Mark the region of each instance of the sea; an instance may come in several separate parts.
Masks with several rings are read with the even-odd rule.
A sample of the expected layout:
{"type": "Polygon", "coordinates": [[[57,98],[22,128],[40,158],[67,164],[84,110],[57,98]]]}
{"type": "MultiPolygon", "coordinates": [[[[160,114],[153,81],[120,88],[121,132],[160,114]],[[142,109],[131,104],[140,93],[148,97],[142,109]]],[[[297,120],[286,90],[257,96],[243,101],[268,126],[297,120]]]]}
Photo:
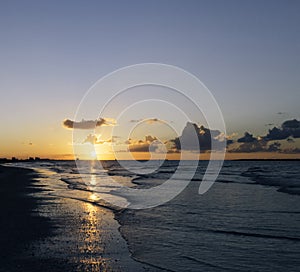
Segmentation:
{"type": "MultiPolygon", "coordinates": [[[[150,190],[161,185],[175,173],[180,162],[176,161],[164,161],[153,171],[144,171],[150,165],[139,162],[136,166],[134,161],[124,163],[116,161],[91,161],[81,162],[80,166],[74,161],[42,161],[15,163],[14,166],[31,168],[39,172],[39,181],[47,188],[46,195],[100,206],[112,213],[119,226],[118,230],[125,241],[132,258],[137,262],[151,266],[156,271],[293,271],[300,271],[300,161],[275,161],[225,161],[217,180],[205,194],[199,194],[198,190],[207,167],[208,161],[199,161],[192,179],[188,182],[181,180],[187,185],[172,198],[152,207],[130,208],[130,197],[118,193],[118,188],[110,180],[116,181],[121,186],[135,190],[150,190]]],[[[184,165],[189,171],[189,163],[184,165]]]]}

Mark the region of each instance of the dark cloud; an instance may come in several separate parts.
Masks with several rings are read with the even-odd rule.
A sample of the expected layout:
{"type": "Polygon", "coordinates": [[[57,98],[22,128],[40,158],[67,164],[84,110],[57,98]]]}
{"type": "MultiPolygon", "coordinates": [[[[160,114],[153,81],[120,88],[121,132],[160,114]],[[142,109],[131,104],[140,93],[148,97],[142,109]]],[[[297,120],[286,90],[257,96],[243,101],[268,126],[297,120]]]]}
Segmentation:
{"type": "Polygon", "coordinates": [[[83,120],[79,122],[73,121],[69,119],[65,119],[63,122],[63,126],[66,128],[71,129],[95,129],[96,127],[105,126],[111,126],[115,125],[115,121],[113,119],[109,119],[101,118],[97,120],[83,120]]]}
{"type": "Polygon", "coordinates": [[[228,152],[233,153],[242,153],[263,152],[274,152],[290,154],[296,154],[300,153],[300,149],[296,147],[288,148],[283,149],[280,142],[275,142],[271,143],[267,141],[262,138],[252,142],[246,142],[242,143],[237,147],[229,149],[228,148],[228,152]]]}
{"type": "Polygon", "coordinates": [[[266,151],[266,147],[267,143],[266,141],[261,141],[255,140],[257,141],[249,142],[245,142],[240,145],[236,148],[229,150],[229,152],[236,153],[246,153],[259,152],[266,151]]]}
{"type": "Polygon", "coordinates": [[[272,127],[274,128],[270,129],[267,135],[263,137],[265,140],[269,141],[276,140],[280,140],[287,139],[290,135],[291,134],[287,131],[276,127],[272,127]]]}
{"type": "MultiPolygon", "coordinates": [[[[249,132],[245,132],[244,136],[238,139],[237,141],[240,145],[228,151],[231,152],[286,152],[284,151],[292,152],[293,149],[281,149],[281,145],[278,141],[270,144],[268,143],[274,141],[286,140],[290,143],[294,143],[294,138],[300,138],[300,121],[294,119],[292,120],[288,120],[282,123],[281,127],[274,127],[268,130],[267,135],[260,137],[255,137],[251,134],[249,132]]],[[[227,146],[231,145],[235,142],[229,142],[227,146]]],[[[279,114],[284,114],[283,112],[279,114]]]]}
{"type": "Polygon", "coordinates": [[[235,140],[230,139],[226,139],[228,140],[226,141],[227,147],[235,142],[233,141],[235,140]]]}
{"type": "Polygon", "coordinates": [[[146,142],[150,142],[150,143],[157,140],[157,139],[154,135],[154,137],[150,135],[146,135],[148,136],[145,136],[145,140],[146,142]]]}
{"type": "MultiPolygon", "coordinates": [[[[292,142],[295,141],[291,138],[300,138],[300,121],[295,119],[291,120],[288,120],[282,123],[281,127],[274,127],[268,131],[267,135],[258,138],[254,136],[248,132],[245,132],[244,136],[238,139],[236,143],[242,143],[239,146],[229,151],[230,152],[277,152],[281,151],[280,147],[280,143],[276,142],[269,145],[268,146],[268,142],[273,141],[283,140],[287,139],[288,142],[292,142]]],[[[226,145],[227,145],[234,143],[232,142],[226,145]]]]}
{"type": "Polygon", "coordinates": [[[273,142],[275,143],[270,144],[268,147],[267,151],[270,152],[277,152],[281,151],[280,146],[282,145],[278,142],[273,142]]]}
{"type": "Polygon", "coordinates": [[[294,147],[296,148],[288,148],[281,150],[281,153],[292,154],[300,154],[300,148],[294,147]]]}
{"type": "Polygon", "coordinates": [[[257,138],[253,137],[253,135],[247,132],[245,132],[243,137],[242,137],[237,140],[237,142],[242,143],[252,143],[257,141],[257,138]]]}
{"type": "Polygon", "coordinates": [[[296,138],[300,138],[300,121],[299,121],[295,119],[291,120],[288,120],[282,123],[281,128],[273,127],[273,128],[269,130],[268,134],[265,136],[263,138],[268,141],[277,140],[282,140],[286,139],[290,137],[296,138]]]}
{"type": "Polygon", "coordinates": [[[243,153],[262,152],[279,152],[281,151],[280,146],[282,145],[278,142],[275,142],[269,145],[268,146],[268,142],[262,139],[260,140],[255,139],[257,140],[250,142],[244,142],[236,148],[229,150],[229,152],[236,153],[243,153]]]}
{"type": "Polygon", "coordinates": [[[129,146],[129,151],[132,152],[155,152],[158,147],[158,146],[146,143],[141,143],[139,144],[134,144],[129,146]]]}
{"type": "Polygon", "coordinates": [[[299,129],[300,127],[300,121],[299,121],[295,119],[291,120],[288,120],[284,122],[283,121],[282,128],[285,129],[299,129]]]}
{"type": "Polygon", "coordinates": [[[181,150],[181,143],[184,143],[184,149],[192,151],[198,151],[200,147],[200,151],[206,151],[211,150],[212,144],[213,141],[214,145],[214,146],[218,147],[218,144],[223,141],[225,141],[225,139],[221,140],[218,138],[223,134],[218,130],[211,130],[202,126],[198,127],[198,125],[190,122],[188,122],[182,132],[182,135],[172,140],[177,150],[181,150]]]}
{"type": "Polygon", "coordinates": [[[293,119],[294,120],[289,120],[285,121],[282,125],[282,129],[287,131],[290,132],[291,136],[295,138],[300,138],[300,121],[293,119]]]}

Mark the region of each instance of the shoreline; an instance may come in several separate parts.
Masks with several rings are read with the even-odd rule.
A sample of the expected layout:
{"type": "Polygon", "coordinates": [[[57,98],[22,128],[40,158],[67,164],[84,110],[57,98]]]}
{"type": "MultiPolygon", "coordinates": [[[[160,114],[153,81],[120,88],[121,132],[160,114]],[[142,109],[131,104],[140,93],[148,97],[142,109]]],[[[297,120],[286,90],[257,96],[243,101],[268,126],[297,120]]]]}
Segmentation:
{"type": "MultiPolygon", "coordinates": [[[[0,158],[0,165],[3,165],[13,163],[23,163],[42,162],[40,163],[47,162],[55,162],[55,161],[59,162],[66,161],[64,162],[72,161],[76,161],[73,159],[63,159],[65,160],[57,159],[13,159],[15,160],[4,158],[0,158]]],[[[296,161],[296,162],[300,161],[300,157],[295,157],[297,158],[246,158],[226,159],[226,158],[222,161],[279,161],[296,161]]],[[[98,160],[96,161],[105,162],[112,162],[117,161],[112,159],[110,160],[98,160]]],[[[199,161],[208,162],[211,160],[209,159],[201,159],[200,157],[199,161]]],[[[180,161],[180,159],[168,159],[165,161],[180,161]]],[[[136,161],[143,162],[147,162],[148,160],[144,159],[146,160],[138,160],[136,161]]],[[[89,160],[79,160],[82,161],[93,161],[93,159],[89,160]]],[[[122,160],[125,161],[133,161],[131,160],[122,160]]]]}
{"type": "Polygon", "coordinates": [[[59,180],[53,180],[49,182],[49,178],[33,170],[24,168],[0,166],[0,187],[6,198],[2,198],[1,212],[2,222],[8,222],[8,224],[1,224],[1,233],[0,239],[1,243],[0,252],[1,259],[6,260],[5,264],[1,261],[0,272],[29,271],[44,271],[122,271],[155,271],[152,267],[137,261],[132,256],[127,242],[119,230],[121,226],[115,217],[115,212],[88,201],[89,192],[82,192],[81,199],[72,198],[72,191],[70,195],[60,196],[55,195],[55,191],[51,186],[59,186],[63,182],[59,180]]]}

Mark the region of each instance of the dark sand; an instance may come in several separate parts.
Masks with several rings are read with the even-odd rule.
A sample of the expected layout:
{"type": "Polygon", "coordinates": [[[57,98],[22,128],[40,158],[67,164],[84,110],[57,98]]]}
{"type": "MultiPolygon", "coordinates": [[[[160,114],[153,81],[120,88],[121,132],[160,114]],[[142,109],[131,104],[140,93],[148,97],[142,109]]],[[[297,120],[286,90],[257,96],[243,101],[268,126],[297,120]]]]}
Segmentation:
{"type": "Polygon", "coordinates": [[[0,189],[1,193],[0,220],[0,271],[46,271],[67,271],[67,264],[58,262],[59,260],[48,259],[42,260],[36,259],[33,252],[29,252],[30,244],[46,237],[52,235],[52,225],[50,220],[33,212],[37,206],[37,202],[41,200],[30,195],[43,190],[43,188],[37,185],[34,179],[36,175],[32,170],[0,166],[0,189]],[[23,258],[24,251],[27,255],[31,255],[31,258],[23,258]]]}
{"type": "MultiPolygon", "coordinates": [[[[131,257],[127,245],[118,230],[120,226],[114,218],[114,214],[107,209],[73,199],[74,195],[62,197],[55,194],[55,190],[47,182],[43,182],[38,173],[27,169],[0,166],[1,209],[0,214],[0,272],[21,271],[39,272],[56,271],[131,271],[157,271],[156,269],[135,261],[131,257]]],[[[57,180],[55,186],[60,186],[61,181],[57,180]]]]}

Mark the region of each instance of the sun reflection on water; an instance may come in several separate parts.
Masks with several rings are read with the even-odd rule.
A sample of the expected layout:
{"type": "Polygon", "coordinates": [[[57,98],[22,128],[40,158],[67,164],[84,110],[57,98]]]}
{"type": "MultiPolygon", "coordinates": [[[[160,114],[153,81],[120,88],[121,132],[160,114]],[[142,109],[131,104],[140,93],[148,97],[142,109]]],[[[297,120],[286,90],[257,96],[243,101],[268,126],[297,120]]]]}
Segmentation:
{"type": "MultiPolygon", "coordinates": [[[[90,271],[110,271],[108,265],[109,259],[103,257],[104,247],[106,246],[102,242],[101,218],[98,213],[100,212],[99,208],[94,205],[86,202],[82,204],[85,212],[81,224],[81,228],[80,232],[83,236],[83,243],[78,247],[81,256],[80,261],[80,268],[88,267],[90,271]]],[[[87,199],[92,202],[98,199],[98,198],[95,194],[91,193],[87,199]]]]}

